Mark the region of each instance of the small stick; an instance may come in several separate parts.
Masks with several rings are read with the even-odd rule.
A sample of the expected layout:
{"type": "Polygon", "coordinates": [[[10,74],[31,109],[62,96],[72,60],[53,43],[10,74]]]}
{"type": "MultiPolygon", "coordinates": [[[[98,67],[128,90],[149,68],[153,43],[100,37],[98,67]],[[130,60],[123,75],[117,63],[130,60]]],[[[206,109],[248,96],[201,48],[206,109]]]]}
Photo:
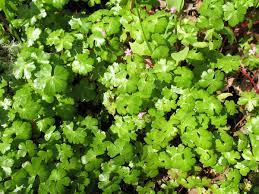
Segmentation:
{"type": "Polygon", "coordinates": [[[259,87],[258,89],[257,85],[254,80],[248,73],[246,69],[242,63],[241,65],[241,72],[250,82],[254,88],[257,94],[258,92],[259,94],[259,87]]]}

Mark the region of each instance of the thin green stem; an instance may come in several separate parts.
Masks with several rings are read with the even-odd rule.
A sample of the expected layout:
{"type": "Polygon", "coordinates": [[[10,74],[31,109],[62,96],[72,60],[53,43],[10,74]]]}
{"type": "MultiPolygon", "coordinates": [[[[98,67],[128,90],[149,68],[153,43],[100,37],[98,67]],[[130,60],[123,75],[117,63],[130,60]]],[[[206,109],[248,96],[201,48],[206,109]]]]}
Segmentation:
{"type": "Polygon", "coordinates": [[[168,31],[169,29],[170,23],[172,20],[174,16],[172,14],[169,18],[168,24],[165,31],[164,36],[165,39],[167,36],[168,31]]]}
{"type": "Polygon", "coordinates": [[[4,14],[8,23],[10,24],[8,25],[7,23],[7,27],[10,33],[15,37],[18,42],[21,42],[21,40],[18,34],[14,28],[11,22],[9,21],[11,21],[10,17],[8,13],[4,8],[3,10],[4,14]]]}
{"type": "Polygon", "coordinates": [[[148,41],[147,42],[147,38],[145,34],[144,29],[142,24],[140,15],[139,6],[136,8],[139,20],[141,28],[143,34],[144,40],[146,43],[148,48],[152,55],[153,52],[151,47],[148,41]]]}
{"type": "Polygon", "coordinates": [[[181,3],[180,8],[181,8],[178,14],[179,21],[180,27],[181,25],[181,19],[183,18],[181,18],[184,5],[184,0],[182,0],[181,3]]]}
{"type": "MultiPolygon", "coordinates": [[[[169,29],[170,23],[174,17],[175,15],[172,14],[169,18],[169,21],[164,34],[164,36],[163,34],[164,38],[167,38],[168,37],[168,33],[167,35],[169,29]]],[[[182,12],[182,8],[181,10],[179,10],[179,13],[175,16],[179,16],[177,17],[180,18],[179,23],[181,23],[181,17],[180,17],[182,12]]],[[[181,9],[182,7],[184,2],[184,0],[182,0],[180,7],[181,9]]],[[[177,35],[177,23],[175,27],[176,33],[177,35]]],[[[170,32],[169,35],[171,34],[170,32]]]]}

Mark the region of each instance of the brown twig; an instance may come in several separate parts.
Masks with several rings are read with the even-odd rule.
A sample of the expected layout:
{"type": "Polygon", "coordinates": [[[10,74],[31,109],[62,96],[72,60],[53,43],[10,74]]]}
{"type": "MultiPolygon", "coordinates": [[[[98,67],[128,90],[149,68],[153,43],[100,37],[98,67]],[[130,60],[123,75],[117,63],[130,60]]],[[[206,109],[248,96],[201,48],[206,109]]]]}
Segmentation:
{"type": "Polygon", "coordinates": [[[235,128],[236,130],[239,125],[240,127],[244,125],[242,123],[245,119],[246,121],[247,115],[244,115],[242,119],[235,125],[234,130],[235,128]]]}
{"type": "Polygon", "coordinates": [[[241,64],[241,72],[250,82],[254,89],[255,89],[256,93],[259,93],[259,89],[256,83],[255,82],[253,77],[251,77],[247,71],[247,69],[243,66],[245,65],[241,64]]]}

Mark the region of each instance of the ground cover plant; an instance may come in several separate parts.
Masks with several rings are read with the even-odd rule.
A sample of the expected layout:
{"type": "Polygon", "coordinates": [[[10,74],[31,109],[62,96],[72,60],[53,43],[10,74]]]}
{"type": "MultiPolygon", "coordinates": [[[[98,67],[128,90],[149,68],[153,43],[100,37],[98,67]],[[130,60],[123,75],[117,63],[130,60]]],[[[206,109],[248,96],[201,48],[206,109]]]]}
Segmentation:
{"type": "Polygon", "coordinates": [[[114,0],[107,1],[91,0],[0,0],[0,180],[0,193],[38,193],[42,194],[81,193],[135,193],[146,194],[161,193],[218,194],[259,193],[259,44],[259,5],[258,0],[114,0]]]}

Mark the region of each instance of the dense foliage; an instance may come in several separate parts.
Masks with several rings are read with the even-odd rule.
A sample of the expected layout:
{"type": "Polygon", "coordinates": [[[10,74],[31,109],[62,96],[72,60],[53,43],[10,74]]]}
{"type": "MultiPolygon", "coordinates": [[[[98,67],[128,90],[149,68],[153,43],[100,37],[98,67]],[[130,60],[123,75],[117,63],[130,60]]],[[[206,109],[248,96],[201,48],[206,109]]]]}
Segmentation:
{"type": "Polygon", "coordinates": [[[259,157],[259,79],[258,10],[259,4],[257,0],[169,0],[165,1],[123,0],[112,0],[105,2],[97,0],[0,0],[0,73],[0,193],[49,193],[53,194],[70,193],[138,193],[142,194],[163,193],[213,193],[217,194],[246,193],[259,193],[259,175],[258,171],[259,157]]]}

